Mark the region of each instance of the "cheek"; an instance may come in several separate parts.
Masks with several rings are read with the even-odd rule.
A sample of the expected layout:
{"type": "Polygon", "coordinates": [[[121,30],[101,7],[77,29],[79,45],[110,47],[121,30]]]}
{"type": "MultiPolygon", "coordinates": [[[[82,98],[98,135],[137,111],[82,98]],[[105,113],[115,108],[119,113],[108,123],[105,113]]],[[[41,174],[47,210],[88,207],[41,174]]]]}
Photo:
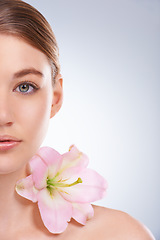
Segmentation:
{"type": "Polygon", "coordinates": [[[9,116],[12,116],[12,119],[14,122],[11,129],[15,136],[21,139],[22,143],[16,148],[4,155],[1,154],[0,163],[0,174],[10,173],[17,170],[22,168],[28,161],[37,151],[41,144],[46,134],[50,117],[50,113],[52,100],[51,95],[46,94],[42,94],[34,97],[16,98],[12,98],[8,107],[9,111],[9,116]]]}
{"type": "Polygon", "coordinates": [[[44,138],[46,134],[48,127],[50,117],[51,105],[52,101],[51,94],[47,94],[47,92],[43,92],[45,93],[33,96],[32,96],[27,99],[27,98],[19,103],[19,109],[21,109],[18,114],[19,116],[19,127],[21,128],[22,136],[23,134],[22,139],[24,136],[24,140],[32,142],[37,145],[40,145],[44,138]]]}

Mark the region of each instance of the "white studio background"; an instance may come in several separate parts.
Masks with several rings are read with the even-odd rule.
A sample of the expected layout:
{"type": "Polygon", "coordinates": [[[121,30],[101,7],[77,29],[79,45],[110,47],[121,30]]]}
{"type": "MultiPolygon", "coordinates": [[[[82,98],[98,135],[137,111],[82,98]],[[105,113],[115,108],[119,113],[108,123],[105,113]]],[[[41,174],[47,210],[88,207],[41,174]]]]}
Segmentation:
{"type": "Polygon", "coordinates": [[[95,204],[125,211],[141,221],[151,229],[157,240],[160,239],[160,179],[159,175],[160,165],[160,149],[159,145],[160,135],[159,123],[160,119],[159,107],[160,103],[160,65],[160,1],[156,0],[84,0],[80,1],[70,0],[26,0],[43,13],[52,26],[59,44],[61,65],[64,82],[64,103],[61,110],[50,122],[48,134],[43,144],[51,146],[61,153],[68,151],[69,146],[73,143],[90,157],[90,167],[96,170],[108,180],[109,186],[107,197],[95,204]]]}

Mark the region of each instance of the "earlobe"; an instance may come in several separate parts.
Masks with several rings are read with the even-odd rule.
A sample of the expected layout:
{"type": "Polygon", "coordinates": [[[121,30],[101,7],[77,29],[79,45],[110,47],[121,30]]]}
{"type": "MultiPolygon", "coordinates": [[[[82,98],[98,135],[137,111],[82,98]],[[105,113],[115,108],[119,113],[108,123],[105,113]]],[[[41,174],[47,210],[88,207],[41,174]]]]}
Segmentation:
{"type": "Polygon", "coordinates": [[[53,88],[53,98],[52,102],[51,111],[50,118],[52,118],[60,109],[62,105],[63,99],[63,79],[61,75],[62,74],[58,74],[56,78],[55,84],[53,88]]]}

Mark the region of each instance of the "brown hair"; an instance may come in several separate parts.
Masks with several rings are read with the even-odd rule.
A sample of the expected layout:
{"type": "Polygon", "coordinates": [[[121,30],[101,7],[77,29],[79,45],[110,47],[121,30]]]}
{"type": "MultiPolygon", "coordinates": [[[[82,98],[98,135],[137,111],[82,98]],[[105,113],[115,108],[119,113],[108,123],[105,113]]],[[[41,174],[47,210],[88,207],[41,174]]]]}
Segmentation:
{"type": "Polygon", "coordinates": [[[9,34],[17,36],[21,38],[27,42],[31,45],[35,47],[46,55],[51,65],[53,82],[54,83],[57,75],[60,71],[59,56],[59,52],[56,40],[53,32],[51,27],[47,21],[41,13],[29,4],[24,2],[20,0],[0,0],[0,33],[9,34]]]}

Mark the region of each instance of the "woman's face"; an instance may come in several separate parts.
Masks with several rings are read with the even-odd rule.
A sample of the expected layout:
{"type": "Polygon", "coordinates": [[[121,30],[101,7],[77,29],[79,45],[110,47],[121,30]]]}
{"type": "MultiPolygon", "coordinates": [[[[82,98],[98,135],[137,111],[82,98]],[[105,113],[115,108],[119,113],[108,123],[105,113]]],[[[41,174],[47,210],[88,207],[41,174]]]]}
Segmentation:
{"type": "Polygon", "coordinates": [[[52,117],[60,107],[62,91],[62,87],[58,79],[57,83],[54,88],[52,87],[51,72],[51,68],[46,56],[42,52],[38,50],[19,38],[12,36],[0,34],[0,174],[5,174],[17,171],[24,167],[27,162],[36,152],[40,146],[45,136],[47,130],[50,117],[52,117]]]}

